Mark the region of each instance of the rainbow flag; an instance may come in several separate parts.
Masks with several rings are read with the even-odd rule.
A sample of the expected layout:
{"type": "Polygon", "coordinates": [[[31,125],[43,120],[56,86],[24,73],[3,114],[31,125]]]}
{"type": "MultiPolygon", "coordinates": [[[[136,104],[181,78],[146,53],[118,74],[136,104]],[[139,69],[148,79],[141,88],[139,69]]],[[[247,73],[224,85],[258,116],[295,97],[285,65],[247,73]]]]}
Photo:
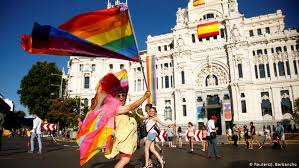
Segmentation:
{"type": "Polygon", "coordinates": [[[21,35],[22,41],[21,45],[24,50],[32,54],[50,54],[66,56],[78,56],[99,57],[115,58],[127,60],[131,60],[131,59],[123,55],[105,48],[94,44],[71,34],[60,29],[58,29],[49,25],[41,25],[35,22],[31,35],[21,35]]]}
{"type": "Polygon", "coordinates": [[[151,96],[148,99],[148,103],[150,103],[154,105],[156,105],[156,84],[157,86],[156,70],[155,57],[154,55],[152,56],[146,56],[146,62],[147,76],[148,88],[149,88],[151,92],[151,96]]]}
{"type": "Polygon", "coordinates": [[[133,28],[131,24],[127,8],[123,6],[118,6],[113,8],[95,11],[79,15],[66,22],[57,28],[47,25],[42,26],[36,23],[35,24],[31,35],[21,35],[22,40],[21,45],[24,50],[32,54],[48,54],[68,56],[78,56],[101,57],[121,59],[133,61],[139,61],[137,46],[135,42],[135,38],[133,34],[133,28]]]}
{"type": "Polygon", "coordinates": [[[199,24],[197,27],[197,30],[198,38],[203,38],[208,37],[215,36],[219,35],[219,22],[217,21],[208,23],[203,24],[199,24]]]}
{"type": "Polygon", "coordinates": [[[205,4],[205,0],[193,0],[193,6],[205,5],[203,4],[205,4]]]}
{"type": "Polygon", "coordinates": [[[119,6],[117,7],[95,11],[78,15],[59,26],[59,28],[68,32],[76,36],[86,40],[92,43],[103,47],[109,49],[118,53],[126,56],[134,61],[139,61],[137,46],[135,40],[133,29],[129,16],[128,10],[124,10],[119,6]]]}
{"type": "Polygon", "coordinates": [[[78,134],[76,138],[78,143],[80,147],[80,165],[83,165],[95,155],[100,152],[106,155],[111,153],[113,142],[113,137],[115,126],[115,116],[117,115],[117,111],[120,105],[121,105],[118,99],[113,96],[124,89],[128,88],[127,82],[128,76],[126,70],[122,70],[121,72],[114,74],[110,73],[106,75],[100,80],[98,85],[96,94],[93,99],[91,106],[79,130],[78,134]]]}
{"type": "Polygon", "coordinates": [[[120,84],[123,89],[124,87],[125,92],[128,93],[129,87],[128,78],[128,74],[126,70],[124,69],[123,69],[120,71],[113,74],[120,80],[120,84]]]}

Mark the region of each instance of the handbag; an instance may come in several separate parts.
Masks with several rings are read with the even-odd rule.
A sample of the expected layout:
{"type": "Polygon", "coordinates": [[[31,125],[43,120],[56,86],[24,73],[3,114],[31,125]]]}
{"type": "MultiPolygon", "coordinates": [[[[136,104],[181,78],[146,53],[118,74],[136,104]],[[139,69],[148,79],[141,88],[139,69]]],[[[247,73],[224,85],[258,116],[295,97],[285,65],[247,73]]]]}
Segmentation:
{"type": "Polygon", "coordinates": [[[210,135],[210,139],[215,139],[216,137],[216,132],[211,132],[210,135]]]}
{"type": "Polygon", "coordinates": [[[148,132],[146,128],[146,123],[148,122],[141,124],[140,127],[140,131],[141,129],[140,134],[141,138],[143,138],[147,136],[149,131],[154,128],[155,130],[155,126],[156,124],[152,126],[149,130],[148,132]]]}
{"type": "Polygon", "coordinates": [[[154,129],[157,133],[159,135],[161,131],[160,130],[156,124],[154,125],[154,129]]]}
{"type": "Polygon", "coordinates": [[[142,138],[146,137],[148,132],[147,132],[146,128],[146,124],[144,123],[140,125],[140,134],[141,138],[142,138]]]}

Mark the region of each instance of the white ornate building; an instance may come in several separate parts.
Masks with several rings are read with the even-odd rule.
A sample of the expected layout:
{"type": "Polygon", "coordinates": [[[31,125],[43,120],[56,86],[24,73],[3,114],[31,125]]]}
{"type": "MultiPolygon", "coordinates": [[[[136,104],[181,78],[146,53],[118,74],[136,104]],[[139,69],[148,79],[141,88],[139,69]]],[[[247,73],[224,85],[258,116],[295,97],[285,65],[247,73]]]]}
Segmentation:
{"type": "MultiPolygon", "coordinates": [[[[147,50],[140,53],[143,61],[146,55],[155,55],[157,72],[157,102],[158,116],[168,122],[174,122],[180,126],[186,126],[189,121],[200,127],[213,114],[218,116],[217,124],[221,129],[223,134],[226,126],[235,123],[239,125],[248,124],[252,120],[260,131],[263,127],[273,127],[277,121],[290,118],[290,113],[293,109],[294,100],[299,97],[299,35],[298,30],[291,29],[285,30],[284,15],[280,9],[274,13],[248,18],[239,12],[237,0],[206,0],[206,5],[193,7],[193,0],[189,0],[188,7],[182,9],[178,8],[176,25],[172,28],[170,33],[154,36],[149,35],[147,39],[147,50]],[[197,38],[197,25],[217,21],[220,25],[219,35],[201,39],[197,38]]],[[[95,93],[95,88],[98,80],[108,72],[119,70],[122,63],[129,72],[129,85],[130,89],[128,101],[130,102],[142,96],[146,90],[140,64],[119,60],[99,58],[94,59],[78,57],[71,57],[68,69],[68,95],[72,97],[79,96],[89,105],[95,93]]]]}

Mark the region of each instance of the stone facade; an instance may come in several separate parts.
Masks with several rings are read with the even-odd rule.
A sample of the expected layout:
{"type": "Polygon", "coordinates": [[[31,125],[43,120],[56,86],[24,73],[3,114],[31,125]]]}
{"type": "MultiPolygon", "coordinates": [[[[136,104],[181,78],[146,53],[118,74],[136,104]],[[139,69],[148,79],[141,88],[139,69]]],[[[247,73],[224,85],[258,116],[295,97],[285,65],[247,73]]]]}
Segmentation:
{"type": "MultiPolygon", "coordinates": [[[[178,126],[186,127],[189,121],[199,127],[206,122],[210,115],[214,114],[218,116],[217,124],[223,133],[226,127],[233,123],[243,125],[253,121],[260,131],[264,127],[271,127],[281,120],[290,118],[290,112],[293,108],[294,99],[299,98],[299,46],[298,42],[299,38],[298,30],[290,29],[286,30],[284,24],[284,16],[280,10],[270,14],[247,18],[239,12],[237,0],[206,0],[206,5],[194,7],[192,1],[190,0],[187,7],[183,9],[179,8],[176,13],[177,17],[176,25],[171,29],[171,33],[154,36],[149,35],[147,39],[147,50],[141,52],[141,57],[144,62],[146,55],[156,55],[157,73],[157,108],[159,117],[169,123],[175,122],[178,126]],[[201,39],[197,38],[197,25],[216,21],[220,24],[219,35],[201,39]],[[232,116],[231,120],[223,113],[231,111],[232,116]]],[[[135,100],[145,93],[144,81],[140,64],[119,60],[99,58],[95,59],[71,57],[68,69],[68,95],[72,97],[79,96],[89,104],[95,92],[94,88],[101,77],[110,71],[118,71],[122,63],[129,72],[129,93],[128,102],[135,100]],[[85,81],[89,79],[88,88],[84,88],[85,81]]]]}

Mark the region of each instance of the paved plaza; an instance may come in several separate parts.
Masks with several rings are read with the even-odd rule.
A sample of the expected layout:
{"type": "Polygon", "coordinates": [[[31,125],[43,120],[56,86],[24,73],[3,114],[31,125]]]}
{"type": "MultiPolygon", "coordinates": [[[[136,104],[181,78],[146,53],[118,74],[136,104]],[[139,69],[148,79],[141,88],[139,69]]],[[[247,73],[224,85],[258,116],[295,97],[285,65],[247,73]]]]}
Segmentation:
{"type": "MultiPolygon", "coordinates": [[[[219,145],[219,152],[222,157],[221,160],[209,159],[207,157],[207,153],[200,150],[201,146],[196,144],[194,153],[189,153],[188,149],[188,145],[184,145],[183,149],[173,148],[169,148],[164,145],[163,150],[167,168],[187,168],[210,167],[218,167],[216,168],[225,167],[251,167],[250,165],[257,167],[260,167],[262,163],[266,167],[274,167],[279,164],[290,164],[284,167],[290,167],[293,165],[299,165],[298,150],[299,152],[299,144],[288,144],[287,148],[283,150],[273,150],[269,144],[264,147],[265,148],[249,150],[244,148],[244,145],[240,145],[236,148],[230,145],[219,145]]],[[[74,168],[79,167],[79,153],[78,148],[75,143],[63,143],[57,144],[49,138],[43,138],[43,154],[40,155],[36,153],[32,154],[27,153],[27,144],[28,138],[18,137],[12,138],[3,138],[3,151],[0,152],[0,158],[1,168],[18,168],[22,167],[39,168],[74,168]]],[[[107,160],[100,154],[98,154],[87,163],[83,168],[112,168],[116,161],[116,159],[112,160],[107,160]]],[[[128,167],[129,168],[141,168],[144,164],[144,159],[143,148],[136,151],[128,167]]]]}

